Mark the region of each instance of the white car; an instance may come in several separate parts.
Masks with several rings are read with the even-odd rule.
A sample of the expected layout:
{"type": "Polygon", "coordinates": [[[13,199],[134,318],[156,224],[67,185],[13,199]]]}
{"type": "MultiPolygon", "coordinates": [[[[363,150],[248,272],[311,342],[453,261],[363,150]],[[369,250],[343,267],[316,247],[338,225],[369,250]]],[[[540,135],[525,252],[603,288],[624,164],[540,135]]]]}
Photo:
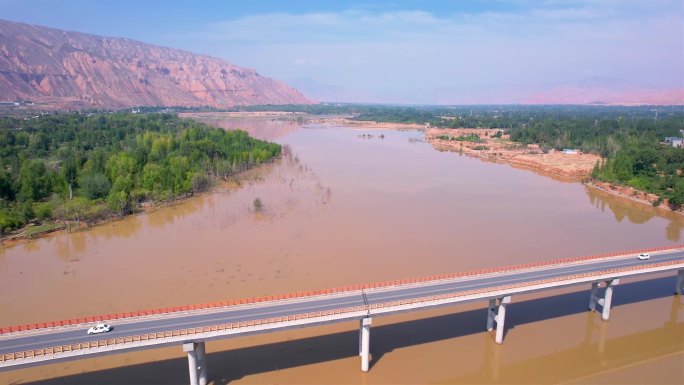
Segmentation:
{"type": "Polygon", "coordinates": [[[108,332],[112,329],[111,325],[104,323],[99,323],[94,326],[88,329],[87,333],[88,335],[108,332]]]}
{"type": "Polygon", "coordinates": [[[637,256],[637,259],[642,260],[646,260],[650,259],[650,255],[646,253],[642,253],[637,256]]]}

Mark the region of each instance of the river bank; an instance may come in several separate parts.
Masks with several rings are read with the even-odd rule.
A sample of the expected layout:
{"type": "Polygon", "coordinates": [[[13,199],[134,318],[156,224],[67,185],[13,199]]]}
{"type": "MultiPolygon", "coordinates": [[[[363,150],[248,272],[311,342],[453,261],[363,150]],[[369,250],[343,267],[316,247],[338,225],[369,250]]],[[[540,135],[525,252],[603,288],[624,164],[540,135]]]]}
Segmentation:
{"type": "Polygon", "coordinates": [[[470,155],[489,160],[503,162],[522,166],[565,178],[579,181],[588,176],[596,163],[602,157],[592,154],[584,154],[580,152],[572,154],[565,154],[560,151],[552,150],[544,153],[537,144],[526,145],[510,141],[509,135],[503,134],[501,129],[442,129],[428,128],[425,132],[426,141],[438,149],[457,151],[470,155]]]}
{"type": "MultiPolygon", "coordinates": [[[[436,151],[414,131],[363,131],[332,127],[311,127],[296,131],[279,141],[288,150],[278,161],[253,169],[254,178],[244,181],[239,188],[215,190],[154,211],[69,234],[58,234],[1,251],[0,266],[1,326],[225,300],[462,271],[680,242],[684,218],[657,215],[654,209],[603,193],[590,193],[580,183],[559,183],[537,174],[436,151]],[[255,214],[252,202],[260,197],[264,211],[255,214]],[[374,141],[360,136],[372,134],[374,141]]],[[[642,283],[622,282],[610,324],[585,311],[586,288],[567,288],[557,296],[515,297],[509,314],[513,323],[500,353],[481,320],[485,303],[373,319],[371,347],[374,365],[368,374],[358,372],[358,323],[345,323],[207,342],[209,375],[214,382],[237,384],[272,383],[322,384],[366,381],[371,384],[456,383],[521,383],[531,371],[543,383],[621,382],[627,375],[632,379],[662,379],[658,383],[681,383],[680,360],[663,361],[663,354],[682,354],[676,338],[684,314],[679,310],[678,324],[670,322],[673,305],[670,278],[642,283]],[[597,357],[596,346],[604,332],[606,350],[597,357]],[[558,330],[569,331],[558,338],[558,330]]],[[[187,354],[176,346],[0,372],[0,383],[78,384],[83,383],[179,383],[187,378],[187,354]]],[[[267,121],[263,131],[269,131],[273,122],[267,121]]]]}
{"type": "Polygon", "coordinates": [[[31,223],[6,235],[0,236],[0,248],[4,249],[23,244],[41,238],[56,236],[61,234],[78,232],[121,221],[131,217],[150,214],[161,209],[183,204],[190,199],[200,197],[205,194],[211,194],[220,189],[234,189],[240,187],[242,183],[252,181],[261,166],[273,163],[273,159],[267,162],[239,172],[231,177],[218,181],[207,191],[186,194],[163,201],[147,201],[140,203],[138,208],[133,212],[123,215],[111,215],[94,221],[80,220],[53,220],[40,223],[31,223]]]}
{"type": "Polygon", "coordinates": [[[451,129],[432,128],[426,125],[353,120],[346,117],[323,117],[321,118],[308,118],[306,122],[322,125],[349,127],[355,129],[390,130],[419,130],[424,132],[426,142],[439,150],[455,151],[486,160],[506,163],[523,167],[568,180],[581,181],[589,175],[597,161],[601,159],[599,155],[581,153],[573,154],[565,154],[560,151],[551,151],[543,154],[538,144],[525,145],[510,141],[509,135],[502,134],[499,138],[494,136],[504,130],[496,129],[471,128],[451,129]]]}
{"type": "MultiPolygon", "coordinates": [[[[561,151],[551,151],[544,153],[538,144],[524,144],[511,141],[509,136],[499,129],[467,128],[454,129],[432,128],[428,125],[355,120],[350,116],[314,116],[306,113],[276,112],[226,112],[182,114],[182,117],[193,119],[227,129],[235,128],[230,124],[245,124],[251,121],[269,121],[269,130],[263,130],[262,125],[255,125],[255,129],[250,123],[245,127],[250,135],[264,139],[274,139],[308,124],[323,126],[370,130],[418,130],[424,133],[425,141],[439,151],[453,151],[483,160],[508,164],[514,167],[529,170],[557,180],[569,182],[583,182],[588,181],[594,165],[603,158],[594,154],[580,153],[565,154],[561,151]],[[499,138],[497,132],[502,132],[499,138]]],[[[616,196],[652,206],[660,197],[625,186],[618,186],[610,183],[592,180],[586,185],[616,196]]],[[[671,210],[666,199],[661,201],[656,207],[666,210],[684,214],[682,210],[671,210]]]]}
{"type": "Polygon", "coordinates": [[[612,183],[595,180],[588,180],[585,184],[590,187],[619,197],[667,211],[684,215],[684,208],[681,207],[674,209],[670,206],[668,199],[661,199],[658,195],[641,191],[629,186],[616,185],[612,183]]]}
{"type": "Polygon", "coordinates": [[[581,153],[566,154],[561,151],[550,151],[544,154],[538,145],[534,144],[526,145],[510,141],[509,135],[503,135],[499,138],[493,137],[501,130],[497,129],[425,129],[426,141],[438,149],[457,151],[486,160],[507,163],[513,166],[520,166],[561,178],[570,181],[581,181],[591,188],[600,190],[621,198],[680,214],[684,214],[683,208],[672,209],[667,199],[662,199],[657,195],[636,189],[632,187],[591,179],[590,175],[596,163],[603,159],[598,155],[581,153]],[[479,138],[475,140],[466,140],[462,138],[479,138]]]}

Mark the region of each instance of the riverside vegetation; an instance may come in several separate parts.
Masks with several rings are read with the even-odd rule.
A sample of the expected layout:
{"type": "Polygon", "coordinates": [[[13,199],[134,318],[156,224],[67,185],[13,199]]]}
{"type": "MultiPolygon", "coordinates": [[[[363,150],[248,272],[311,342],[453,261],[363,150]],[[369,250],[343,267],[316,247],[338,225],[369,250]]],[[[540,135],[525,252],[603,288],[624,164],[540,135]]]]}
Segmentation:
{"type": "MultiPolygon", "coordinates": [[[[657,205],[666,198],[671,208],[678,209],[684,204],[684,150],[663,142],[666,137],[684,137],[684,111],[681,106],[675,107],[650,106],[634,107],[590,106],[516,106],[512,107],[489,107],[424,110],[403,108],[384,110],[359,115],[356,119],[386,120],[429,124],[436,127],[455,128],[499,128],[510,136],[510,140],[523,144],[539,144],[542,151],[547,152],[551,149],[575,148],[587,153],[593,153],[603,157],[603,161],[597,162],[591,174],[591,178],[600,181],[629,186],[639,190],[654,194],[660,198],[652,204],[657,205]]],[[[466,136],[455,140],[473,140],[466,136]]]]}
{"type": "Polygon", "coordinates": [[[275,157],[282,151],[279,145],[251,138],[246,132],[218,129],[190,120],[182,120],[171,114],[149,114],[143,115],[116,113],[95,115],[67,114],[40,117],[28,120],[0,118],[0,229],[4,234],[30,223],[39,225],[27,229],[26,236],[60,227],[57,222],[93,223],[115,216],[122,216],[139,210],[142,204],[163,202],[209,189],[215,181],[275,157]]]}
{"type": "MultiPolygon", "coordinates": [[[[658,206],[664,198],[674,210],[684,206],[684,149],[675,147],[663,142],[666,137],[684,137],[684,106],[490,106],[387,106],[326,104],[303,106],[268,106],[270,110],[299,111],[314,114],[329,114],[333,113],[353,115],[353,120],[407,124],[417,124],[438,128],[473,128],[500,129],[502,133],[510,135],[510,140],[521,145],[538,144],[541,152],[546,153],[552,149],[572,148],[602,156],[603,161],[597,162],[589,177],[594,180],[625,186],[657,195],[659,199],[651,203],[658,206]]],[[[442,140],[477,141],[476,137],[443,135],[442,140]]],[[[242,109],[258,110],[265,107],[255,106],[242,109]]]]}

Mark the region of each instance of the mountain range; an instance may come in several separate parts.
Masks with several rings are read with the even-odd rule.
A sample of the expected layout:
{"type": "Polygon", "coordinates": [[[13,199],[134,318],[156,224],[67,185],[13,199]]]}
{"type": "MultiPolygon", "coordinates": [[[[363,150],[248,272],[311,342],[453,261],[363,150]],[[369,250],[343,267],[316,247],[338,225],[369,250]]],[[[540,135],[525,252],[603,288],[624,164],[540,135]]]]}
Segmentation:
{"type": "Polygon", "coordinates": [[[404,92],[389,91],[374,95],[369,95],[340,86],[323,84],[306,77],[291,79],[292,84],[299,88],[303,93],[280,81],[259,75],[255,70],[236,66],[222,59],[181,50],[148,44],[125,38],[114,38],[61,30],[0,19],[0,102],[30,101],[56,109],[117,108],[140,106],[174,106],[226,108],[243,105],[288,104],[305,104],[314,103],[310,98],[326,101],[356,103],[373,102],[402,103],[469,104],[512,103],[517,104],[603,104],[614,105],[665,104],[684,105],[684,88],[676,85],[666,89],[649,87],[618,79],[604,78],[589,78],[581,81],[556,83],[543,86],[498,89],[494,87],[482,89],[423,88],[404,92]]]}
{"type": "Polygon", "coordinates": [[[124,38],[111,38],[20,23],[0,19],[0,101],[30,101],[58,108],[119,108],[137,106],[176,106],[225,108],[242,105],[285,104],[305,104],[314,103],[300,92],[280,81],[259,75],[255,70],[236,66],[222,59],[175,49],[148,44],[124,38]]]}

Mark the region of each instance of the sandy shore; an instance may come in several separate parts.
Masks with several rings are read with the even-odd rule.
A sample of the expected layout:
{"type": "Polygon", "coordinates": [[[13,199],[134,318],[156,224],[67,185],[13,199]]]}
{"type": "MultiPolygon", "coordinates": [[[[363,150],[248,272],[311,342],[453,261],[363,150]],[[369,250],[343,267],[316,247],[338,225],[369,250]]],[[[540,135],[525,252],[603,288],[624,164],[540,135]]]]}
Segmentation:
{"type": "Polygon", "coordinates": [[[420,130],[425,132],[425,140],[437,149],[456,151],[491,161],[503,162],[529,169],[535,170],[567,180],[581,180],[588,177],[597,161],[601,159],[598,155],[590,154],[565,155],[558,151],[543,154],[538,145],[531,145],[525,146],[511,141],[507,135],[497,138],[491,138],[500,129],[440,129],[418,124],[409,124],[351,120],[345,117],[324,117],[307,119],[307,123],[335,126],[342,126],[361,129],[388,130],[420,130]],[[480,142],[446,140],[439,137],[455,137],[476,135],[480,138],[480,142]]]}
{"type": "Polygon", "coordinates": [[[348,117],[310,117],[307,121],[307,123],[333,126],[341,126],[362,129],[387,130],[424,130],[426,129],[425,125],[417,124],[394,123],[388,122],[362,121],[349,119],[348,117]]]}
{"type": "MultiPolygon", "coordinates": [[[[581,181],[588,180],[593,167],[602,157],[592,154],[564,154],[558,150],[544,153],[537,144],[524,145],[511,141],[509,135],[503,135],[499,138],[492,137],[501,129],[464,128],[456,129],[432,128],[427,125],[353,120],[350,116],[314,116],[306,113],[276,112],[232,112],[183,114],[183,117],[193,118],[211,124],[220,126],[221,119],[266,119],[275,121],[301,119],[303,124],[313,124],[336,127],[348,127],[354,129],[393,130],[415,130],[424,131],[425,141],[438,150],[454,151],[487,161],[506,163],[514,167],[530,170],[561,181],[581,181]],[[447,138],[456,138],[477,134],[480,142],[444,139],[447,138]]],[[[637,191],[631,188],[617,186],[593,180],[588,186],[619,196],[650,205],[659,198],[655,195],[637,191]]],[[[669,209],[666,201],[660,204],[661,208],[669,209]]]]}
{"type": "Polygon", "coordinates": [[[522,166],[573,180],[581,180],[588,177],[597,161],[602,158],[593,154],[564,154],[559,151],[542,152],[538,145],[524,145],[511,141],[507,134],[499,138],[492,137],[501,130],[495,129],[438,129],[432,128],[425,131],[426,141],[438,149],[454,150],[489,160],[499,161],[522,166]],[[475,136],[479,137],[479,142],[450,139],[462,137],[475,136]]]}
{"type": "MultiPolygon", "coordinates": [[[[499,138],[492,138],[500,129],[465,128],[455,129],[432,128],[427,125],[353,120],[350,116],[314,116],[306,113],[276,112],[259,112],[188,113],[181,115],[215,125],[222,119],[266,119],[274,121],[300,119],[302,124],[313,124],[336,127],[348,127],[354,129],[393,130],[417,130],[425,132],[425,141],[438,150],[454,151],[487,161],[506,163],[514,167],[533,171],[545,176],[564,181],[588,181],[594,165],[602,158],[598,155],[582,153],[576,154],[564,154],[560,151],[551,151],[545,154],[537,144],[524,145],[511,141],[509,135],[503,135],[499,138]],[[477,134],[479,142],[460,140],[452,140],[443,138],[456,138],[477,134]]],[[[626,186],[620,186],[598,181],[589,181],[588,186],[620,197],[651,206],[659,197],[655,195],[636,190],[626,186]]],[[[671,211],[665,199],[657,207],[671,211]]],[[[684,213],[681,209],[675,212],[684,213]]]]}

